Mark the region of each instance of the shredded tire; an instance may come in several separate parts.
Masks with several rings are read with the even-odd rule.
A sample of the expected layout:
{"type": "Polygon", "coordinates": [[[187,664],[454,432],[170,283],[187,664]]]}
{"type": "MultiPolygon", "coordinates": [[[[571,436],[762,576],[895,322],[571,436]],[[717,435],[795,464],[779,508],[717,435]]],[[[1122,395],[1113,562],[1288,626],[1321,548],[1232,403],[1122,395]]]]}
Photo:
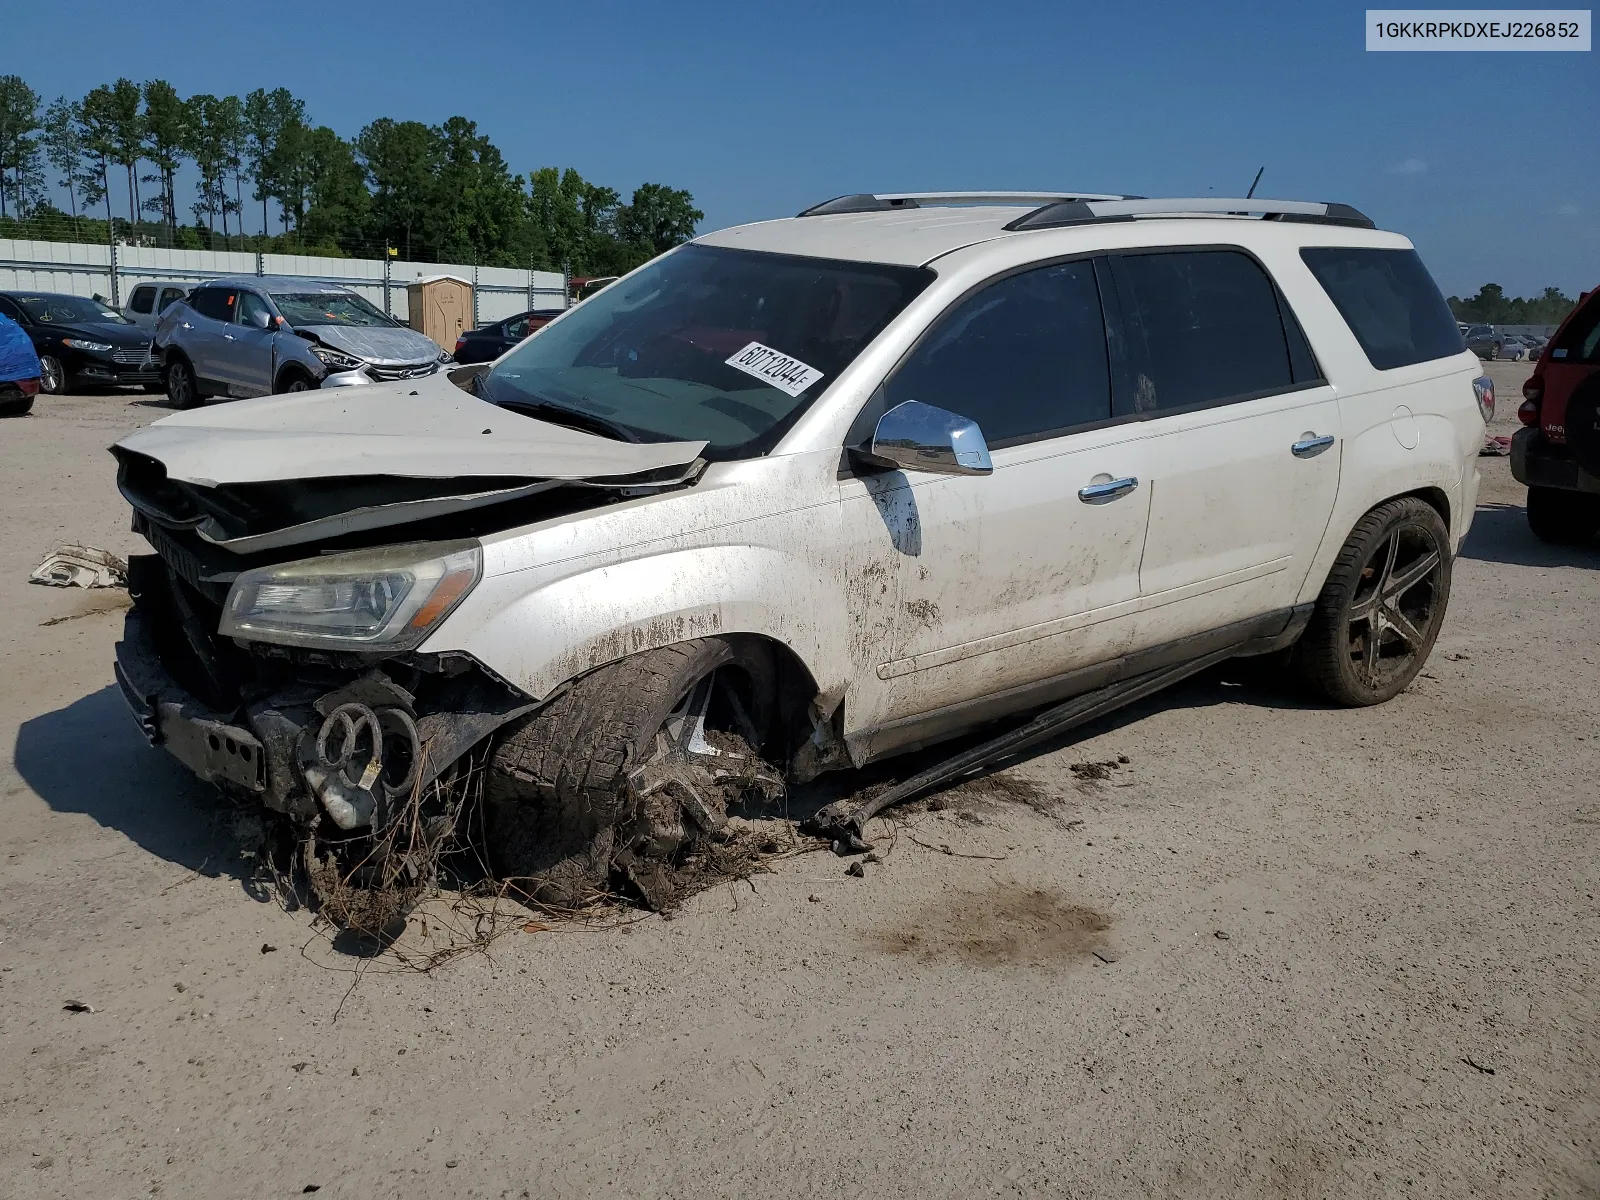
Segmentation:
{"type": "Polygon", "coordinates": [[[700,680],[721,667],[737,667],[749,677],[758,706],[771,694],[771,658],[758,646],[721,639],[702,639],[653,650],[603,666],[573,682],[566,692],[501,735],[492,753],[484,797],[485,828],[497,873],[543,904],[563,908],[578,908],[604,893],[617,866],[630,877],[641,874],[636,827],[662,815],[640,810],[627,785],[627,774],[648,749],[668,716],[700,680]]]}

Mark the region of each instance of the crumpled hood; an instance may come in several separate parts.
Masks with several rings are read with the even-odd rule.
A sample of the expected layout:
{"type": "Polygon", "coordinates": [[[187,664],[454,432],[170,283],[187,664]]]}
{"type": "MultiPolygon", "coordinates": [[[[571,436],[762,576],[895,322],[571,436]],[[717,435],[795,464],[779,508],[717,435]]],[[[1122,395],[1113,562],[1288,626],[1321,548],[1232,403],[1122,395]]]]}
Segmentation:
{"type": "Polygon", "coordinates": [[[353,327],[328,325],[297,326],[299,331],[309,334],[331,347],[358,356],[378,366],[412,366],[436,360],[441,350],[429,337],[410,329],[387,327],[353,327]]]}
{"type": "Polygon", "coordinates": [[[705,445],[704,441],[632,444],[549,423],[502,409],[461,390],[443,372],[416,381],[293,393],[218,404],[169,416],[120,440],[116,447],[158,460],[170,479],[203,486],[360,476],[436,479],[481,477],[571,480],[626,476],[692,463],[705,445]]]}

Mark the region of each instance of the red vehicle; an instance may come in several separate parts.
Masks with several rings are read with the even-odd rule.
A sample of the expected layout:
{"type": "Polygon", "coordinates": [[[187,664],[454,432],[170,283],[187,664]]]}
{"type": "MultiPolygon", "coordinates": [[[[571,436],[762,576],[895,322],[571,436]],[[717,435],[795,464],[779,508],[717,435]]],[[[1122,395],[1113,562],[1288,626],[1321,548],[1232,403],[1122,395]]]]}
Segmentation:
{"type": "Polygon", "coordinates": [[[1533,373],[1523,386],[1524,401],[1517,414],[1525,427],[1512,438],[1511,465],[1514,478],[1528,486],[1527,515],[1532,532],[1542,540],[1563,545],[1588,542],[1600,529],[1600,288],[1587,291],[1544,348],[1533,373]]]}

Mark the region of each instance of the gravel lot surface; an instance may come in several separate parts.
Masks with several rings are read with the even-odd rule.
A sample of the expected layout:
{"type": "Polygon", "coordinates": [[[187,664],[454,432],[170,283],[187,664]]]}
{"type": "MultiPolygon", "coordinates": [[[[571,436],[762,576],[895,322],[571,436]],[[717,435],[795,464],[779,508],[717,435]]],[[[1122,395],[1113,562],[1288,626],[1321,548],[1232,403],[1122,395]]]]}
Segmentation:
{"type": "MultiPolygon", "coordinates": [[[[1600,1194],[1600,800],[1599,547],[1557,551],[1532,540],[1505,459],[1485,459],[1481,507],[1456,573],[1450,618],[1425,676],[1389,706],[1330,711],[1224,670],[1136,707],[974,789],[906,819],[884,861],[852,879],[832,855],[808,854],[695,898],[679,916],[515,933],[430,975],[343,954],[254,889],[221,805],[136,733],[110,678],[121,594],[29,587],[24,576],[58,538],[137,552],[105,446],[166,411],[134,395],[42,398],[33,417],[1,421],[0,738],[10,751],[0,769],[0,1193],[9,1196],[376,1196],[1575,1196],[1600,1194]],[[1101,780],[1071,767],[1128,757],[1101,780]]],[[[1527,365],[1495,364],[1507,434],[1527,365]]]]}

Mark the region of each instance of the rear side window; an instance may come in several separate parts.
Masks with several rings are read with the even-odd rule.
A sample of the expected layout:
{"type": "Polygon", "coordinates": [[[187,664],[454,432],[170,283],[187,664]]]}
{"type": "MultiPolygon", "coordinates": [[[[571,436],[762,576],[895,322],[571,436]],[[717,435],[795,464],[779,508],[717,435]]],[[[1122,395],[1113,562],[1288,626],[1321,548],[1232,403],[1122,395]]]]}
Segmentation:
{"type": "Polygon", "coordinates": [[[164,311],[172,304],[184,298],[184,293],[181,289],[173,288],[168,288],[163,291],[161,295],[160,306],[160,311],[164,311]]]}
{"type": "Polygon", "coordinates": [[[225,322],[231,320],[236,297],[236,293],[231,290],[219,288],[200,288],[191,296],[190,305],[201,316],[225,322]]]}
{"type": "Polygon", "coordinates": [[[1551,359],[1589,365],[1600,365],[1600,292],[1596,292],[1576,315],[1551,351],[1551,359]]]}
{"type": "Polygon", "coordinates": [[[991,447],[1035,440],[1070,428],[1108,419],[1112,413],[1104,320],[1092,262],[1080,261],[1036,269],[1005,278],[962,300],[937,323],[886,385],[887,408],[912,399],[975,419],[991,447]]]}
{"type": "Polygon", "coordinates": [[[133,312],[147,314],[152,311],[155,294],[155,287],[142,286],[135,289],[130,299],[130,307],[133,312]]]}
{"type": "Polygon", "coordinates": [[[1373,367],[1381,371],[1460,354],[1465,347],[1457,322],[1415,250],[1343,247],[1303,248],[1300,255],[1341,313],[1373,367]]]}
{"type": "Polygon", "coordinates": [[[1299,382],[1275,286],[1260,266],[1246,254],[1228,249],[1116,256],[1113,260],[1124,319],[1135,358],[1135,386],[1129,405],[1135,414],[1210,407],[1293,389],[1316,374],[1296,325],[1296,357],[1301,358],[1299,382]]]}

